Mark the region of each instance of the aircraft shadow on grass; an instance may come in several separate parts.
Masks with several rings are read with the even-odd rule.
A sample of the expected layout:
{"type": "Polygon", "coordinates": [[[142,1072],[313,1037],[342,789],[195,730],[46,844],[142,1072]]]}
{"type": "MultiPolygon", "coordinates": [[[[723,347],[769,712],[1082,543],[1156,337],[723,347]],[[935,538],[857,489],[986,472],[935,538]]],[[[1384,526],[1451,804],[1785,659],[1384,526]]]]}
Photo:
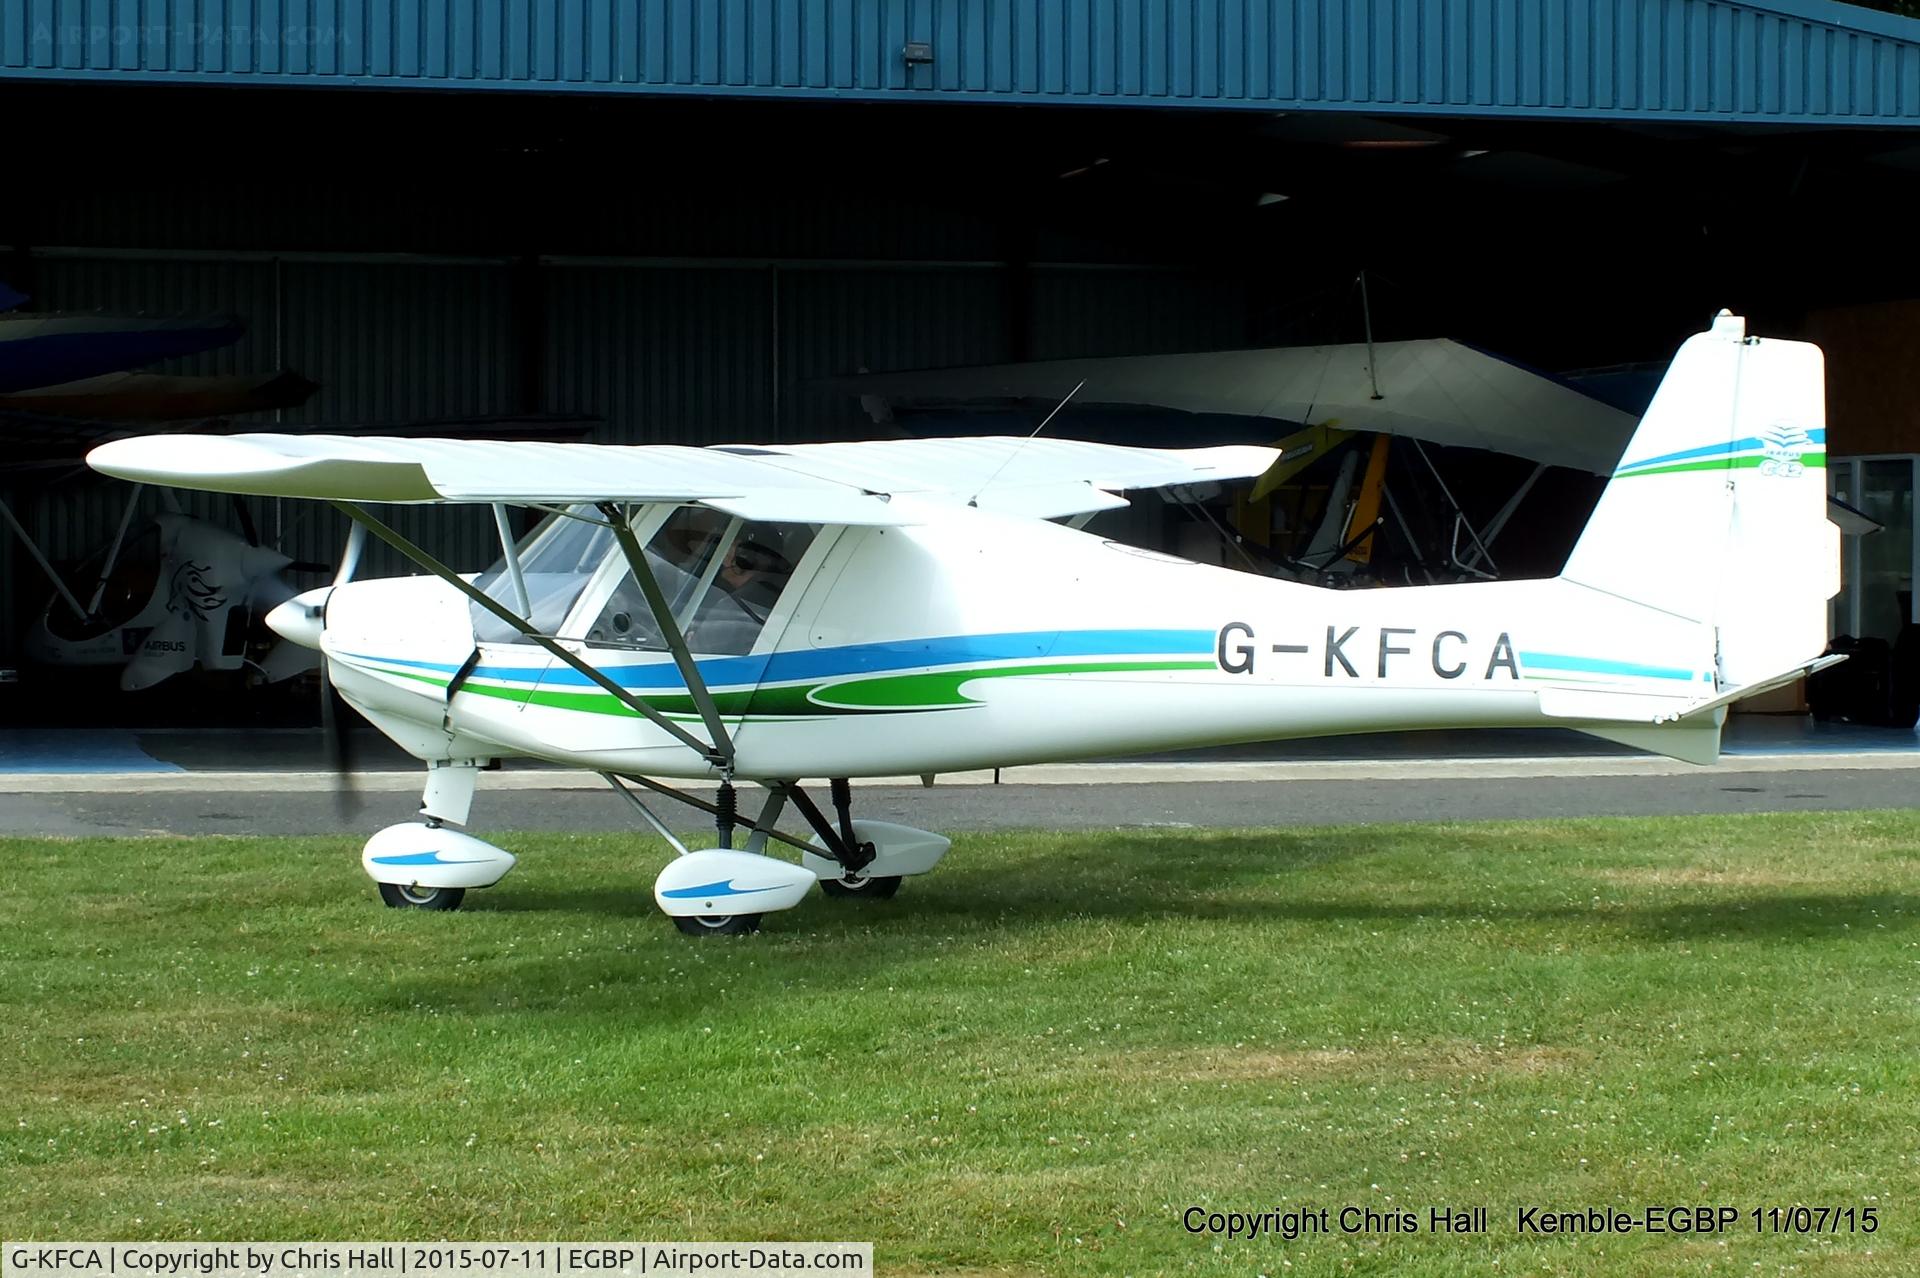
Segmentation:
{"type": "MultiPolygon", "coordinates": [[[[1261,919],[1273,914],[1262,902],[1220,899],[1228,891],[1249,889],[1263,881],[1363,854],[1343,840],[1307,834],[1205,835],[1196,840],[1123,832],[1095,832],[1080,840],[1008,861],[997,858],[992,876],[952,874],[951,881],[915,880],[902,887],[902,904],[910,892],[915,903],[913,913],[871,902],[819,902],[807,916],[807,932],[860,932],[895,919],[918,930],[967,922],[996,926],[1054,923],[1072,917],[1144,918],[1183,914],[1195,917],[1261,919]]],[[[518,890],[475,896],[469,908],[508,911],[563,911],[623,916],[655,912],[650,892],[520,885],[518,890]]],[[[966,862],[964,843],[956,851],[953,864],[958,871],[966,862]]]]}
{"type": "MultiPolygon", "coordinates": [[[[666,1032],[712,1022],[712,1002],[686,998],[689,983],[709,990],[737,1011],[790,994],[792,981],[912,982],[961,941],[1030,943],[1046,951],[1049,932],[1086,919],[1123,925],[1186,920],[1231,930],[1349,924],[1398,930],[1410,925],[1472,923],[1472,945],[1498,944],[1503,923],[1610,948],[1622,935],[1654,946],[1682,942],[1844,945],[1920,925],[1920,894],[1880,889],[1808,892],[1689,884],[1608,889],[1621,898],[1596,907],[1572,867],[1563,885],[1519,890],[1537,899],[1497,905],[1483,880],[1459,881],[1451,862],[1462,846],[1444,837],[1424,840],[1436,853],[1430,879],[1403,878],[1415,899],[1367,899],[1368,884],[1317,878],[1346,862],[1423,844],[1420,834],[1387,834],[1379,841],[1286,830],[1245,834],[1094,833],[993,861],[992,873],[968,873],[965,843],[958,848],[948,875],[907,884],[899,901],[812,900],[754,942],[712,941],[701,944],[702,963],[667,975],[656,959],[609,941],[607,951],[521,962],[507,986],[496,975],[449,981],[445,972],[366,990],[369,1006],[402,1009],[425,1005],[476,1017],[524,1013],[635,1016],[666,1032]]],[[[478,894],[473,911],[588,921],[650,920],[655,907],[648,893],[591,886],[546,888],[524,880],[509,891],[478,894]]],[[[459,919],[448,915],[449,945],[458,945],[459,919]]],[[[1277,948],[1272,962],[1284,967],[1287,953],[1277,948]]]]}
{"type": "MultiPolygon", "coordinates": [[[[1186,837],[1124,832],[1097,833],[1012,860],[998,859],[992,876],[966,876],[966,845],[957,848],[949,876],[906,884],[914,899],[911,912],[894,903],[818,901],[794,920],[807,935],[884,933],[893,948],[915,949],[915,936],[1044,928],[1077,918],[1136,921],[1176,918],[1261,925],[1352,921],[1382,923],[1473,921],[1582,924],[1655,941],[1761,937],[1778,940],[1833,938],[1920,926],[1920,895],[1881,889],[1813,892],[1682,884],[1633,888],[1631,898],[1600,910],[1584,903],[1493,904],[1483,895],[1456,895],[1442,879],[1451,872],[1437,864],[1420,900],[1369,900],[1350,895],[1363,889],[1343,882],[1332,895],[1313,879],[1314,872],[1372,854],[1352,837],[1283,831],[1186,837]]],[[[524,884],[496,896],[480,894],[470,909],[507,912],[550,912],[619,917],[648,917],[656,908],[648,891],[553,887],[524,884]]],[[[1386,847],[1398,851],[1407,836],[1395,836],[1386,847]]],[[[1567,891],[1582,882],[1569,876],[1567,891]]]]}

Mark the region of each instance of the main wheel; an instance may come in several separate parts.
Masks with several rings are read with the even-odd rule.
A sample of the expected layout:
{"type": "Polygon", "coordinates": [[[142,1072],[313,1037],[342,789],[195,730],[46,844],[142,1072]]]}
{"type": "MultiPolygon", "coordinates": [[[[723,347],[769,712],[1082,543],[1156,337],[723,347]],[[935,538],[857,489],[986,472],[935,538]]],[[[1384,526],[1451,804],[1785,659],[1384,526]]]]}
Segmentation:
{"type": "Polygon", "coordinates": [[[380,894],[387,907],[440,911],[451,911],[459,908],[464,898],[465,888],[432,888],[383,882],[378,885],[380,894]]]}
{"type": "Polygon", "coordinates": [[[855,872],[850,872],[837,879],[824,879],[819,882],[824,895],[840,898],[861,897],[872,899],[890,899],[898,892],[902,881],[901,876],[863,876],[855,872]]]}
{"type": "Polygon", "coordinates": [[[753,914],[698,916],[672,916],[674,925],[684,934],[695,936],[743,935],[757,931],[761,926],[762,914],[753,914]]]}

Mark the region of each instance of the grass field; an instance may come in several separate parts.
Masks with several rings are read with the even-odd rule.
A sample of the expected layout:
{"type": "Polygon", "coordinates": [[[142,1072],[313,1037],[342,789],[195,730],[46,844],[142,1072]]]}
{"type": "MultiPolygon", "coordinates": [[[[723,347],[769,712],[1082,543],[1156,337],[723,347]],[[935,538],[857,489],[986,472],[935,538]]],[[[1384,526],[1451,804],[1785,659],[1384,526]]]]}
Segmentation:
{"type": "Polygon", "coordinates": [[[975,835],[891,903],[812,900],[749,938],[691,941],[654,913],[648,888],[665,847],[639,838],[527,836],[501,840],[525,856],[510,879],[451,916],[380,909],[349,838],[0,842],[0,1235],[10,1238],[874,1239],[879,1273],[1865,1274],[1920,1270],[1920,812],[1312,830],[975,835]],[[1516,1209],[1671,1204],[1876,1207],[1876,1233],[1603,1238],[1517,1236],[1516,1209]],[[1422,1233],[1226,1242],[1182,1229],[1186,1206],[1235,1210],[1348,1205],[1417,1212],[1422,1233]],[[1425,1233],[1428,1206],[1490,1207],[1488,1235],[1461,1239],[1425,1233]]]}

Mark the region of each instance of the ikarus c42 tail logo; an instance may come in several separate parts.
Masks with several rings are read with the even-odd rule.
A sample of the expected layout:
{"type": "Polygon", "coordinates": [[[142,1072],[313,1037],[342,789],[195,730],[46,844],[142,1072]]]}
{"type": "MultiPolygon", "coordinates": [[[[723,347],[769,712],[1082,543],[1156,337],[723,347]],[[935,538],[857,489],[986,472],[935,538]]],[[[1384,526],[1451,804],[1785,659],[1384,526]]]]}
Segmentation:
{"type": "Polygon", "coordinates": [[[1779,422],[1766,427],[1760,437],[1764,457],[1758,468],[1761,475],[1793,478],[1802,475],[1806,469],[1800,458],[1813,447],[1812,442],[1805,428],[1788,422],[1779,422]]]}

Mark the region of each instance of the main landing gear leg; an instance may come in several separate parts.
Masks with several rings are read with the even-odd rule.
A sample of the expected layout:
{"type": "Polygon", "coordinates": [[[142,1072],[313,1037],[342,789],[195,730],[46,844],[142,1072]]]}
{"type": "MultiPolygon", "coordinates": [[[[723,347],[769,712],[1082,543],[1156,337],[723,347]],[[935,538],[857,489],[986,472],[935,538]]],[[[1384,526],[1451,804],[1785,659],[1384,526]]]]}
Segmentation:
{"type": "Polygon", "coordinates": [[[851,814],[851,790],[847,778],[833,778],[830,782],[830,796],[837,820],[837,828],[828,828],[811,801],[801,804],[833,859],[841,866],[842,874],[837,878],[822,878],[822,894],[836,898],[862,897],[872,899],[890,899],[898,892],[902,879],[897,875],[869,875],[862,872],[875,859],[875,845],[857,838],[851,814]]]}
{"type": "Polygon", "coordinates": [[[763,912],[793,907],[818,879],[810,869],[765,855],[769,838],[798,843],[773,829],[786,800],[783,785],[772,784],[758,819],[746,825],[750,832],[741,849],[732,846],[740,822],[737,792],[730,780],[724,780],[713,804],[643,778],[634,778],[641,785],[712,814],[716,823],[717,847],[700,850],[687,849],[618,776],[602,775],[679,854],[655,879],[655,900],[683,934],[698,936],[737,935],[758,930],[763,912]]]}
{"type": "Polygon", "coordinates": [[[717,792],[715,817],[717,838],[717,846],[722,849],[731,849],[738,812],[736,791],[730,777],[722,780],[717,792]]]}
{"type": "MultiPolygon", "coordinates": [[[[758,930],[763,919],[760,913],[724,915],[677,915],[672,917],[676,928],[684,934],[697,936],[744,935],[758,930]]],[[[729,777],[721,782],[716,795],[714,816],[718,849],[731,850],[738,817],[737,792],[729,777]]],[[[749,839],[748,851],[759,853],[765,842],[765,836],[757,833],[749,839]],[[753,846],[756,837],[761,847],[753,846]]]]}
{"type": "Polygon", "coordinates": [[[810,848],[802,853],[802,863],[819,880],[824,894],[833,897],[891,898],[898,890],[903,877],[929,873],[950,848],[950,840],[930,832],[883,821],[852,819],[850,789],[846,778],[831,779],[831,798],[837,821],[829,821],[796,783],[789,788],[789,796],[815,831],[810,848]]]}

